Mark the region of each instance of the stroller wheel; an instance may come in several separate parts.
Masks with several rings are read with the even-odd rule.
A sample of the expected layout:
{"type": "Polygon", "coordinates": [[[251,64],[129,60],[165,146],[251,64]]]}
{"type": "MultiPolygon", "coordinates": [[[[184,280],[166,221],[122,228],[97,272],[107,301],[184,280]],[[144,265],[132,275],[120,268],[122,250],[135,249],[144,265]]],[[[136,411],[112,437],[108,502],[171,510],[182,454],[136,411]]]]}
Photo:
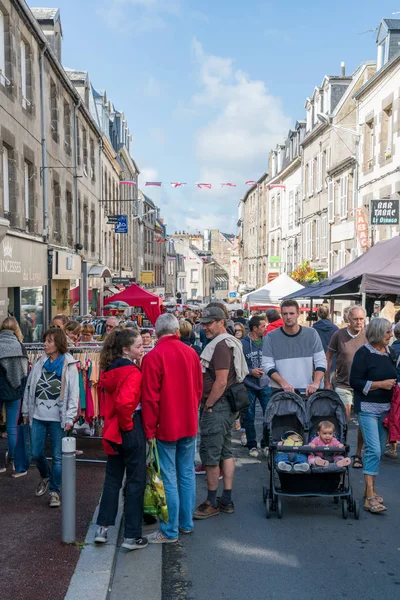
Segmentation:
{"type": "Polygon", "coordinates": [[[278,519],[282,519],[282,503],[280,499],[278,497],[277,504],[277,513],[278,519]]]}
{"type": "Polygon", "coordinates": [[[263,486],[262,495],[263,493],[263,502],[266,503],[267,495],[268,495],[268,491],[266,487],[267,486],[263,486]]]}
{"type": "Polygon", "coordinates": [[[268,497],[266,500],[266,518],[269,519],[271,515],[271,501],[268,497]]]}
{"type": "Polygon", "coordinates": [[[342,515],[343,519],[347,519],[348,517],[348,505],[347,500],[342,500],[342,515]]]}
{"type": "Polygon", "coordinates": [[[356,499],[353,504],[354,512],[354,517],[357,521],[359,519],[360,513],[360,506],[358,501],[356,499]]]}

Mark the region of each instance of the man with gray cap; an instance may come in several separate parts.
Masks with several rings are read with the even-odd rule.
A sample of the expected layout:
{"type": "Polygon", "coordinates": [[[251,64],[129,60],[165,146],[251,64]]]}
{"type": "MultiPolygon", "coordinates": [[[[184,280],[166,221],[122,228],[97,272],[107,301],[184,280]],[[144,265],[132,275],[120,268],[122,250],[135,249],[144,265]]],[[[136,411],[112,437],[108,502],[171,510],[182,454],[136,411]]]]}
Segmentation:
{"type": "Polygon", "coordinates": [[[242,382],[248,372],[246,361],[244,356],[241,342],[226,332],[226,315],[220,307],[209,307],[202,312],[200,322],[209,342],[201,354],[201,360],[203,375],[203,395],[201,409],[200,430],[201,434],[200,447],[200,457],[206,471],[208,493],[207,498],[197,509],[194,514],[194,518],[201,520],[216,516],[221,512],[230,514],[234,512],[234,505],[231,498],[235,467],[231,444],[231,430],[238,413],[232,412],[230,404],[225,395],[226,390],[234,384],[242,382]],[[223,472],[223,493],[221,497],[217,498],[220,470],[220,465],[223,472]]]}

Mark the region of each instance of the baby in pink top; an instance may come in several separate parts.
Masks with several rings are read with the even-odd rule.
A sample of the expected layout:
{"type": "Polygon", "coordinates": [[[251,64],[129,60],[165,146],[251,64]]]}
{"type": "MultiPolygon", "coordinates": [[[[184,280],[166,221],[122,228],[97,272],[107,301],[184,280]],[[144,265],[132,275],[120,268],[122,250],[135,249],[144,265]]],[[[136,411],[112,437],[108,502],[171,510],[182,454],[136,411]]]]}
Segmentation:
{"type": "MultiPolygon", "coordinates": [[[[333,423],[329,421],[321,421],[318,426],[318,436],[312,439],[308,446],[314,448],[319,447],[332,446],[340,448],[344,448],[344,445],[337,440],[334,436],[335,432],[335,428],[333,423]]],[[[323,467],[327,467],[332,461],[325,459],[323,452],[308,455],[308,464],[323,467]]],[[[333,454],[333,462],[336,466],[343,467],[348,466],[351,462],[350,458],[346,457],[339,453],[337,454],[333,454]]],[[[325,455],[327,457],[332,455],[325,455]]]]}

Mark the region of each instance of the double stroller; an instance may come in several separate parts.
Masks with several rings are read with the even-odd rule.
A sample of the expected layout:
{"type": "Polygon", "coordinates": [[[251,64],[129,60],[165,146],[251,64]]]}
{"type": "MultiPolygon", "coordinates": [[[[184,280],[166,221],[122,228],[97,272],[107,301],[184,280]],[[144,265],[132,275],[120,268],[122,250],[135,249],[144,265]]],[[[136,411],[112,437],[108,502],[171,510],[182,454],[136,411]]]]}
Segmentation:
{"type": "MultiPolygon", "coordinates": [[[[350,482],[349,467],[340,467],[330,463],[329,468],[314,466],[307,472],[294,471],[288,472],[279,471],[276,462],[276,454],[284,449],[278,444],[286,432],[294,431],[302,436],[304,446],[284,447],[285,452],[302,453],[308,455],[315,451],[307,445],[317,434],[319,422],[327,419],[335,425],[336,438],[345,446],[339,453],[348,456],[349,448],[347,444],[347,420],[345,408],[340,398],[335,392],[328,390],[319,390],[306,399],[293,392],[278,391],[273,393],[267,407],[264,420],[264,439],[268,441],[269,453],[268,464],[270,472],[269,487],[263,486],[263,499],[266,506],[266,519],[270,518],[272,512],[276,512],[279,519],[283,518],[281,497],[332,497],[337,505],[341,501],[342,516],[346,520],[349,512],[353,513],[355,520],[359,518],[359,502],[354,500],[350,482]]],[[[325,457],[338,453],[338,447],[318,447],[318,453],[322,453],[325,457]]]]}

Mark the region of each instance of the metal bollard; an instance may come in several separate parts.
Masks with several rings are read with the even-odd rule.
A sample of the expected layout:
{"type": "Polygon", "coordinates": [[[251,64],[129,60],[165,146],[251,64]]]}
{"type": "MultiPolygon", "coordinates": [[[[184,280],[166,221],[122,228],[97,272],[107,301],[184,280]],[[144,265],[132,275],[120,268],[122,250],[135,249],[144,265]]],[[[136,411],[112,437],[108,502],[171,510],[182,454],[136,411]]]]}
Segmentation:
{"type": "Polygon", "coordinates": [[[62,542],[67,543],[71,543],[75,542],[76,532],[76,445],[76,439],[73,437],[66,437],[62,439],[62,542]]]}

